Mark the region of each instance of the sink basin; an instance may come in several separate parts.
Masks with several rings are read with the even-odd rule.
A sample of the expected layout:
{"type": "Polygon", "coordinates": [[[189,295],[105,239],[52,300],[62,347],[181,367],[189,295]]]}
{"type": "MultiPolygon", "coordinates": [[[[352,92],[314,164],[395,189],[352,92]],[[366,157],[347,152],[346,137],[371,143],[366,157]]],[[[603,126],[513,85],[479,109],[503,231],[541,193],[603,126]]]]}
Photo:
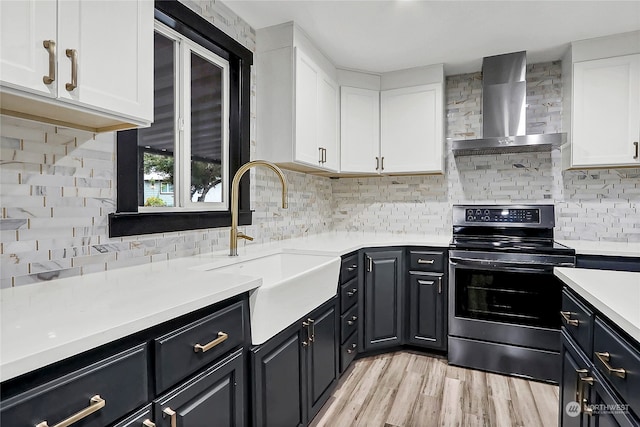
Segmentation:
{"type": "Polygon", "coordinates": [[[222,273],[261,277],[263,282],[250,296],[250,309],[252,344],[262,344],[294,322],[332,297],[336,294],[340,267],[340,257],[294,253],[278,253],[236,263],[231,265],[214,268],[209,270],[222,273]]]}

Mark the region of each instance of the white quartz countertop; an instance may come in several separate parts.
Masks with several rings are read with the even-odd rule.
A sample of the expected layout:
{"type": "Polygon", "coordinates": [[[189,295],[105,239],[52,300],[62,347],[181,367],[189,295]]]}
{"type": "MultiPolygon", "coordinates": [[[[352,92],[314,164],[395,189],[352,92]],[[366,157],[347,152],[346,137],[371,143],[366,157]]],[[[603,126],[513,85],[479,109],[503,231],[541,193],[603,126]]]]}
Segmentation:
{"type": "MultiPolygon", "coordinates": [[[[263,283],[260,276],[229,275],[207,270],[233,262],[224,251],[182,258],[6,289],[0,290],[0,381],[4,381],[164,322],[242,293],[256,289],[263,283]]],[[[264,244],[252,244],[239,247],[240,260],[277,253],[283,251],[340,256],[365,247],[400,246],[425,246],[448,247],[451,235],[441,236],[410,234],[339,232],[330,232],[312,236],[285,240],[264,244]]]]}
{"type": "Polygon", "coordinates": [[[630,272],[573,268],[555,268],[553,273],[584,299],[637,341],[640,342],[640,272],[630,272]]]}
{"type": "Polygon", "coordinates": [[[578,255],[594,255],[609,256],[632,257],[640,257],[640,243],[611,242],[601,241],[566,240],[557,240],[557,242],[574,249],[578,255]]]}

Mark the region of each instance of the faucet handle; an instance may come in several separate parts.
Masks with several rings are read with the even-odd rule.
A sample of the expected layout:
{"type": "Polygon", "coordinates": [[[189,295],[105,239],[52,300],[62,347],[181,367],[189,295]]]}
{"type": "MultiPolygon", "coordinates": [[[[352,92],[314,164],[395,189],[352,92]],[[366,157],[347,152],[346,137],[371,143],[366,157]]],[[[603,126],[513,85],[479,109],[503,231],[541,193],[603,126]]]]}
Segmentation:
{"type": "Polygon", "coordinates": [[[254,239],[254,238],[245,234],[242,232],[238,231],[237,236],[238,240],[239,239],[241,238],[246,240],[253,241],[254,239]]]}

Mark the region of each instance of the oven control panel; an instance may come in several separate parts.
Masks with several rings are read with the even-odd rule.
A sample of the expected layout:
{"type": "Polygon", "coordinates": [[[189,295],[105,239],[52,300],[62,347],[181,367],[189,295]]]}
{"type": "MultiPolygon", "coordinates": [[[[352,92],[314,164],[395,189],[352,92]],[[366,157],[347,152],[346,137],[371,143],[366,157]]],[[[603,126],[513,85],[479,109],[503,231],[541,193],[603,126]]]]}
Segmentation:
{"type": "Polygon", "coordinates": [[[540,213],[538,209],[493,209],[471,208],[467,208],[465,212],[466,221],[474,223],[518,223],[523,224],[540,222],[540,213]]]}

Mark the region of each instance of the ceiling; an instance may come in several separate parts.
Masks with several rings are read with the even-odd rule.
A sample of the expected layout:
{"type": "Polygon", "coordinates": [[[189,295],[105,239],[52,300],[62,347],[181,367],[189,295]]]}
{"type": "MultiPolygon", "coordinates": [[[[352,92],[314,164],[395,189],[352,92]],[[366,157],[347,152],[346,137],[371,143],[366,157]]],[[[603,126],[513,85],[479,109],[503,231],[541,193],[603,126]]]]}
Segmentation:
{"type": "Polygon", "coordinates": [[[529,64],[559,59],[572,41],[631,31],[640,30],[640,0],[622,1],[439,1],[414,0],[374,1],[329,0],[319,1],[225,0],[225,4],[256,29],[291,21],[296,22],[338,67],[378,73],[440,63],[444,63],[446,75],[480,71],[482,57],[516,51],[526,50],[529,64]]]}

